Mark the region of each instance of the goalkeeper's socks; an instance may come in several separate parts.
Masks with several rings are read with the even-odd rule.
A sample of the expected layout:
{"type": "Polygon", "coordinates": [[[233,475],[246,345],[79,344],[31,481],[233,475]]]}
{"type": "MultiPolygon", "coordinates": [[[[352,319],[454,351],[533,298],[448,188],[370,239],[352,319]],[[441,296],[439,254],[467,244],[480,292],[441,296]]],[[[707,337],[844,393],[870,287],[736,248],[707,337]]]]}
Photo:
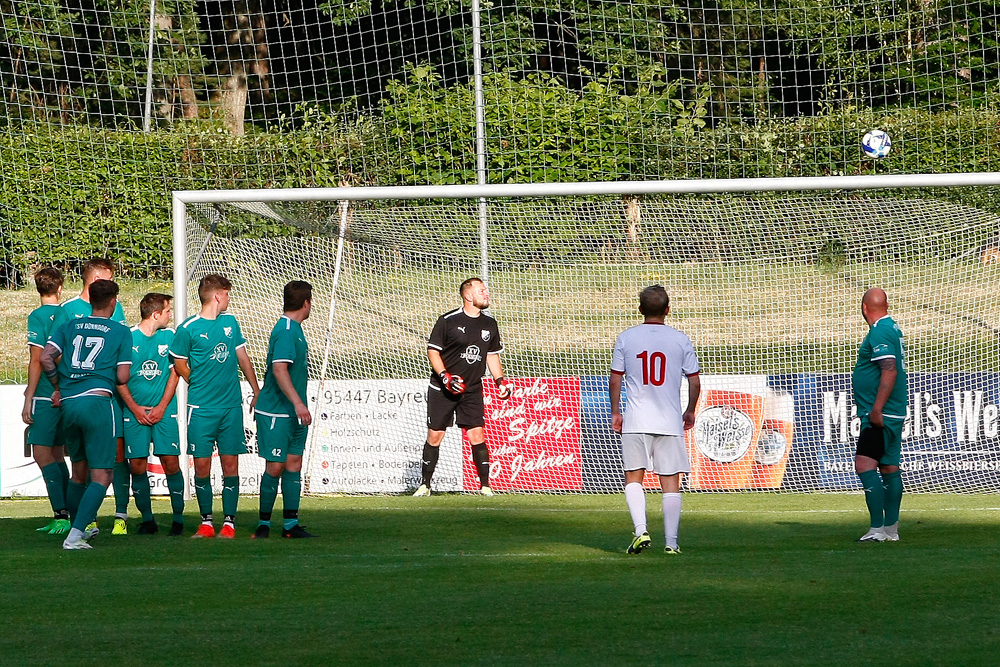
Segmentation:
{"type": "Polygon", "coordinates": [[[425,441],[423,449],[421,466],[422,484],[430,488],[431,482],[438,460],[440,451],[440,447],[433,447],[425,441]]]}
{"type": "Polygon", "coordinates": [[[640,535],[647,531],[646,512],[646,504],[645,493],[642,484],[633,482],[625,485],[625,492],[626,502],[634,525],[635,535],[640,535]]]}
{"type": "Polygon", "coordinates": [[[678,536],[682,502],[681,493],[662,493],[662,503],[666,541],[666,546],[674,548],[678,548],[678,536]]]}
{"type": "Polygon", "coordinates": [[[881,474],[884,492],[884,525],[889,526],[898,523],[901,501],[903,493],[903,486],[901,478],[901,471],[881,474]]]}
{"type": "Polygon", "coordinates": [[[199,512],[202,516],[211,515],[213,508],[213,498],[212,494],[211,481],[210,477],[195,477],[195,493],[199,508],[199,512]]]}
{"type": "Polygon", "coordinates": [[[860,480],[863,486],[866,502],[870,515],[870,526],[873,528],[881,528],[884,524],[885,491],[883,487],[881,478],[877,470],[869,470],[858,474],[860,480]]]}
{"type": "Polygon", "coordinates": [[[112,482],[113,486],[116,510],[116,517],[126,518],[127,514],[129,497],[129,489],[130,473],[128,465],[124,462],[115,462],[113,470],[113,478],[112,482]]]}
{"type": "Polygon", "coordinates": [[[471,444],[472,459],[481,482],[481,486],[486,487],[490,486],[489,477],[490,465],[488,448],[485,443],[471,444]]]}
{"type": "Polygon", "coordinates": [[[278,491],[280,477],[273,476],[265,472],[261,477],[259,510],[261,519],[269,518],[274,506],[278,491]]]}

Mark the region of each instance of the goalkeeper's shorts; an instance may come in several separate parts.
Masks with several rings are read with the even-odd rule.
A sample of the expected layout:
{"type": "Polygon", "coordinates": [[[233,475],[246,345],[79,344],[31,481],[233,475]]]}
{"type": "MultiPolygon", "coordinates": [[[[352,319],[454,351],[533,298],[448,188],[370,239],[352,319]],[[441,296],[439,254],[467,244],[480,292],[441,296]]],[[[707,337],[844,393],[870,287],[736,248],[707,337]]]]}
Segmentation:
{"type": "Polygon", "coordinates": [[[428,386],[427,397],[427,424],[429,429],[441,431],[455,424],[462,428],[472,428],[483,427],[485,423],[482,385],[480,384],[458,395],[452,394],[432,383],[428,386]]]}

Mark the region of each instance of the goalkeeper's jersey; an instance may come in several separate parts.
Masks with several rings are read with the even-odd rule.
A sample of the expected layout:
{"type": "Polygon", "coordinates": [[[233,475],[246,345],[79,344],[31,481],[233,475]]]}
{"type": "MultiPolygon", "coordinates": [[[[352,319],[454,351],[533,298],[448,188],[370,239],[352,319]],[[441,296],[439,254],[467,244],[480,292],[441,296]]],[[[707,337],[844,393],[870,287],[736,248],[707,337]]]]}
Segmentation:
{"type": "Polygon", "coordinates": [[[131,364],[131,337],[128,327],[107,318],[89,316],[77,319],[68,320],[58,327],[48,342],[59,350],[61,357],[57,365],[62,399],[71,399],[80,396],[114,394],[117,384],[117,366],[131,364]]]}
{"type": "Polygon", "coordinates": [[[877,362],[884,359],[894,359],[897,375],[893,389],[883,408],[883,416],[890,419],[905,420],[908,401],[905,345],[900,327],[888,316],[884,316],[872,324],[859,349],[859,353],[852,375],[852,389],[859,416],[864,417],[870,413],[876,397],[881,378],[881,370],[877,362]]]}
{"type": "MultiPolygon", "coordinates": [[[[428,340],[428,349],[434,349],[440,352],[446,371],[454,375],[461,376],[465,383],[467,391],[481,388],[483,377],[487,371],[486,355],[502,353],[503,349],[496,320],[482,311],[477,317],[468,316],[462,307],[438,317],[428,340]]],[[[432,373],[431,382],[440,388],[440,379],[432,373]]]]}
{"type": "Polygon", "coordinates": [[[683,377],[699,374],[699,363],[691,341],[686,334],[662,323],[645,323],[629,328],[617,337],[613,352],[611,372],[625,377],[626,408],[623,415],[623,433],[637,433],[663,435],[682,435],[684,431],[680,392],[683,377]]]}
{"type": "Polygon", "coordinates": [[[238,348],[245,347],[246,343],[236,318],[228,313],[220,313],[216,319],[206,319],[198,315],[189,318],[178,328],[170,347],[170,353],[173,357],[187,360],[190,368],[188,403],[190,407],[208,409],[222,409],[242,407],[242,393],[240,385],[239,367],[236,353],[238,348]]]}
{"type": "MultiPolygon", "coordinates": [[[[31,312],[28,317],[27,328],[27,343],[29,347],[44,348],[53,333],[66,319],[66,314],[60,306],[55,304],[44,304],[31,312]]],[[[53,389],[50,382],[44,373],[40,377],[34,396],[40,398],[50,398],[53,389]]]]}
{"type": "Polygon", "coordinates": [[[263,415],[275,417],[292,417],[296,414],[292,402],[285,396],[274,377],[273,364],[283,362],[288,364],[289,375],[295,391],[303,402],[307,402],[308,366],[307,368],[308,346],[300,323],[286,316],[282,316],[273,328],[269,338],[266,372],[262,389],[255,407],[255,412],[263,415]]]}

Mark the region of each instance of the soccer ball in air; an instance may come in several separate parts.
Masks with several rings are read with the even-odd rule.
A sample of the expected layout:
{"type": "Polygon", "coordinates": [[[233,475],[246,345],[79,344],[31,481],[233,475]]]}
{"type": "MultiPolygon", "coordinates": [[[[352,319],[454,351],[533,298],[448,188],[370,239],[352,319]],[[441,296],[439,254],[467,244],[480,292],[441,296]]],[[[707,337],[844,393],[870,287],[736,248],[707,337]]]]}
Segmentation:
{"type": "Polygon", "coordinates": [[[862,148],[866,156],[872,158],[876,159],[884,157],[890,152],[891,146],[891,140],[888,134],[881,130],[870,130],[865,134],[862,140],[862,148]]]}

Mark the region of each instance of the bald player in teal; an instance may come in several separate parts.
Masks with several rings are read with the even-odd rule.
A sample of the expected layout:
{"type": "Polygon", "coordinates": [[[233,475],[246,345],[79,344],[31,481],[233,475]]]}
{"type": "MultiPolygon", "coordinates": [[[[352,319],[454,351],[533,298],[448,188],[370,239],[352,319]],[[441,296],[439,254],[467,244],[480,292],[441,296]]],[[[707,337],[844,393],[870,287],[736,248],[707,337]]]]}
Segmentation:
{"type": "Polygon", "coordinates": [[[301,323],[309,317],[311,310],[312,286],[305,281],[292,281],[285,285],[283,292],[283,313],[273,328],[269,338],[266,373],[262,390],[255,408],[255,418],[259,455],[265,459],[265,471],[261,479],[259,524],[252,538],[269,538],[271,517],[280,481],[283,498],[283,538],[306,538],[315,537],[298,523],[298,514],[301,491],[301,468],[308,429],[313,420],[307,404],[308,366],[308,347],[301,323]]]}
{"type": "Polygon", "coordinates": [[[128,382],[131,363],[131,335],[127,327],[110,319],[117,304],[118,285],[111,281],[98,279],[89,288],[93,312],[91,316],[66,321],[53,334],[42,353],[40,363],[53,388],[51,399],[53,406],[62,410],[63,433],[73,465],[72,475],[67,492],[67,503],[73,525],[63,544],[64,550],[89,549],[87,527],[94,520],[111,482],[116,453],[115,430],[120,418],[120,409],[114,395],[116,386],[128,382]]]}
{"type": "Polygon", "coordinates": [[[189,383],[187,420],[188,453],[194,457],[196,495],[203,521],[194,537],[199,538],[215,537],[211,480],[211,457],[217,447],[223,475],[222,499],[224,519],[219,538],[234,538],[239,494],[239,455],[246,453],[242,397],[239,374],[240,369],[253,391],[252,410],[260,392],[254,369],[246,350],[246,342],[235,317],[227,313],[232,285],[228,279],[218,274],[208,274],[201,279],[198,290],[202,307],[200,313],[186,320],[177,330],[170,348],[177,373],[189,383]]]}
{"type": "Polygon", "coordinates": [[[871,288],[863,295],[862,314],[870,329],[862,343],[852,375],[853,396],[862,429],[857,444],[855,467],[862,484],[870,517],[870,529],[858,541],[898,541],[898,520],[903,488],[900,469],[902,433],[908,402],[905,342],[899,326],[889,317],[886,292],[878,288],[871,288]]]}
{"type": "MultiPolygon", "coordinates": [[[[114,265],[108,258],[92,258],[81,265],[81,276],[83,280],[83,287],[80,294],[64,302],[62,308],[67,319],[87,317],[91,314],[91,305],[88,287],[96,280],[112,280],[114,276],[114,265]]],[[[113,483],[116,508],[116,516],[112,532],[113,536],[126,534],[126,523],[129,495],[128,487],[129,481],[129,471],[123,455],[123,425],[119,424],[116,430],[116,437],[118,438],[116,460],[113,472],[113,483]]],[[[127,326],[124,309],[118,301],[111,319],[127,326]]]]}
{"type": "Polygon", "coordinates": [[[60,536],[71,529],[65,497],[69,476],[59,424],[60,410],[51,406],[52,386],[41,370],[40,356],[51,335],[65,319],[65,314],[58,304],[64,281],[62,272],[54,267],[46,267],[35,273],[34,280],[42,304],[28,315],[27,340],[29,351],[28,379],[21,419],[27,424],[26,444],[31,447],[32,455],[41,472],[55,518],[37,531],[60,536]]]}

